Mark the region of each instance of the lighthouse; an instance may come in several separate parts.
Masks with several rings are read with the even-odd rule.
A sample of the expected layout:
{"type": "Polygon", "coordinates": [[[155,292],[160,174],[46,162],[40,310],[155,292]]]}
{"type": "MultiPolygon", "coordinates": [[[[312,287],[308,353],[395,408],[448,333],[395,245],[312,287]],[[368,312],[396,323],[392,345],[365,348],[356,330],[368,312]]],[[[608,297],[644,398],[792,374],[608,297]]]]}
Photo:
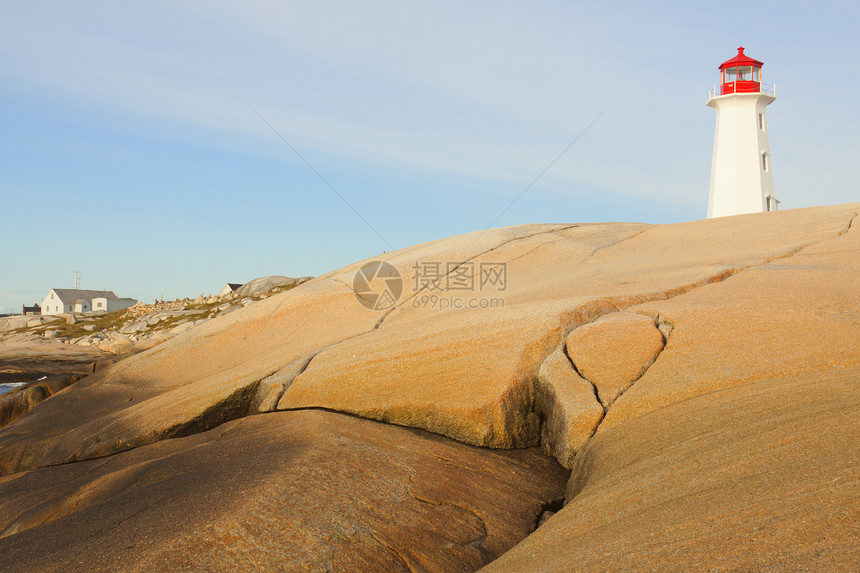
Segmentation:
{"type": "Polygon", "coordinates": [[[716,124],[711,172],[708,211],[708,218],[777,210],[778,202],[775,197],[768,134],[766,107],[776,99],[774,86],[765,85],[762,80],[763,63],[745,55],[743,47],[738,47],[738,54],[720,65],[720,85],[711,92],[707,105],[716,110],[716,124]]]}

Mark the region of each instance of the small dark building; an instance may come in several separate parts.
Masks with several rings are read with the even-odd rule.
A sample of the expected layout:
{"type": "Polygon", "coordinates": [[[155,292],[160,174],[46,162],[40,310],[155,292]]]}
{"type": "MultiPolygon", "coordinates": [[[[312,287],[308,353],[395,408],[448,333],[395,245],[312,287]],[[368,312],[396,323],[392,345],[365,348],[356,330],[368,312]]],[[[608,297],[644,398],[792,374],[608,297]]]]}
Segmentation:
{"type": "Polygon", "coordinates": [[[29,307],[23,304],[23,309],[22,313],[24,316],[41,315],[41,310],[40,306],[35,302],[34,305],[29,307]]]}

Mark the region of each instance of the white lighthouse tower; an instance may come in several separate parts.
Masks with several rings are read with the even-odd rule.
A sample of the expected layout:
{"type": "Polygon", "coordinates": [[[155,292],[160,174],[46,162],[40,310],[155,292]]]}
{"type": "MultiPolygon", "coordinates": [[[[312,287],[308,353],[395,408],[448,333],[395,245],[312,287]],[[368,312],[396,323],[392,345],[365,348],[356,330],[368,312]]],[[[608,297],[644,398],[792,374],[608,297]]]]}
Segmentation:
{"type": "Polygon", "coordinates": [[[707,105],[716,109],[716,125],[711,173],[708,209],[708,218],[776,210],[778,202],[775,198],[767,128],[766,107],[776,99],[774,87],[762,83],[762,63],[745,55],[744,48],[740,47],[736,56],[719,66],[721,85],[711,93],[707,105]]]}

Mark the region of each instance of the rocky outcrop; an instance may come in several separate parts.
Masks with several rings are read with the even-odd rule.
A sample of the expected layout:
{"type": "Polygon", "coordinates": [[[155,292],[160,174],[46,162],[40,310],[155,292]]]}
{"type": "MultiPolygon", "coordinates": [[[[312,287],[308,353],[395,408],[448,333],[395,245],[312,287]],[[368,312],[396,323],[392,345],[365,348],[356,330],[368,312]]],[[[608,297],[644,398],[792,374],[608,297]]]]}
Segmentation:
{"type": "Polygon", "coordinates": [[[281,293],[307,281],[313,277],[292,278],[276,276],[253,279],[238,291],[223,295],[201,295],[196,299],[177,299],[170,301],[156,301],[152,304],[139,302],[128,308],[110,313],[99,311],[83,313],[66,313],[55,316],[14,316],[0,319],[0,333],[11,331],[16,332],[0,336],[0,344],[17,343],[38,338],[71,345],[97,348],[103,352],[119,356],[148,349],[219,316],[225,315],[276,294],[281,293]],[[65,325],[52,323],[62,320],[65,325]]]}
{"type": "Polygon", "coordinates": [[[0,482],[0,550],[5,564],[28,570],[107,571],[121,565],[124,570],[439,571],[473,571],[497,557],[533,530],[545,505],[562,496],[567,472],[536,451],[487,451],[434,436],[324,411],[272,413],[232,422],[206,433],[150,445],[106,459],[60,466],[17,475],[0,482]]]}
{"type": "Polygon", "coordinates": [[[312,279],[312,277],[293,278],[277,275],[261,277],[248,282],[244,284],[234,291],[237,296],[247,296],[262,293],[268,293],[280,287],[292,286],[296,286],[312,279]]]}
{"type": "MultiPolygon", "coordinates": [[[[259,382],[309,355],[314,356],[277,399],[277,410],[324,408],[396,424],[417,427],[471,444],[493,447],[527,447],[541,443],[540,415],[535,411],[535,380],[542,363],[564,337],[589,323],[615,325],[608,315],[653,301],[667,301],[728,280],[746,268],[754,268],[844,232],[852,211],[835,207],[810,213],[784,212],[776,216],[649,227],[626,225],[526,226],[446,239],[388,255],[389,262],[411,283],[417,260],[448,269],[447,261],[479,269],[505,263],[505,285],[484,285],[485,291],[465,292],[468,299],[493,293],[505,303],[501,308],[445,308],[438,301],[456,296],[457,290],[431,295],[433,285],[407,288],[395,307],[383,312],[370,311],[358,302],[350,286],[360,263],[314,280],[207,323],[102,370],[79,385],[78,402],[50,400],[0,436],[0,470],[7,472],[106,455],[169,437],[174,428],[198,417],[236,392],[257,391],[259,382]],[[95,410],[81,406],[85,397],[106,404],[95,410]],[[74,411],[67,428],[55,421],[74,411]]],[[[641,345],[640,336],[659,337],[653,325],[645,325],[644,334],[623,325],[646,318],[628,317],[618,331],[641,345]]],[[[610,391],[615,395],[631,381],[623,376],[610,391]]],[[[673,339],[681,328],[672,312],[659,312],[677,326],[673,339]]],[[[645,360],[653,350],[646,345],[645,360]]]]}
{"type": "MultiPolygon", "coordinates": [[[[860,557],[856,539],[858,512],[857,461],[860,456],[856,410],[860,408],[859,369],[761,379],[675,402],[597,432],[576,461],[565,507],[527,539],[482,571],[495,572],[643,570],[808,571],[853,571],[860,557]]],[[[617,401],[616,408],[630,398],[626,394],[617,401]]]]}
{"type": "MultiPolygon", "coordinates": [[[[857,517],[834,509],[856,506],[857,421],[849,415],[858,398],[860,312],[855,285],[860,268],[860,234],[853,223],[860,204],[656,226],[620,224],[522,226],[450,238],[387,254],[382,257],[402,278],[402,295],[382,310],[369,310],[362,281],[353,281],[363,261],[200,324],[152,348],[106,366],[44,402],[0,432],[0,483],[75,467],[101,468],[123,458],[155,463],[163,448],[181,448],[185,467],[194,467],[197,440],[257,424],[273,439],[286,429],[275,422],[312,410],[336,412],[387,423],[378,426],[398,437],[426,432],[494,450],[540,447],[573,471],[563,508],[550,504],[539,529],[490,565],[490,570],[742,569],[788,568],[795,556],[802,569],[836,570],[858,560],[848,540],[857,517]],[[772,545],[755,553],[750,540],[772,545]]],[[[179,552],[205,565],[223,549],[208,538],[192,538],[179,552]]],[[[452,510],[444,518],[466,545],[478,542],[470,517],[452,510]]],[[[265,545],[267,555],[281,538],[267,533],[253,538],[219,525],[239,547],[265,545]]],[[[382,567],[406,567],[414,559],[386,540],[373,546],[393,559],[382,567]]],[[[141,568],[168,569],[177,561],[144,561],[163,550],[139,547],[141,568]]],[[[413,543],[438,544],[434,525],[424,535],[408,530],[413,543]]],[[[344,533],[331,521],[318,530],[304,521],[289,531],[331,531],[344,533]]],[[[266,458],[269,440],[243,446],[266,458]]],[[[380,561],[349,561],[345,568],[372,569],[380,561]]],[[[411,451],[408,447],[387,452],[393,461],[411,451]]],[[[36,535],[52,523],[8,536],[36,535]]],[[[347,439],[344,451],[365,447],[347,439]]],[[[253,465],[244,457],[243,471],[254,474],[253,465]]],[[[306,461],[326,467],[327,456],[306,461]]],[[[23,488],[5,497],[11,505],[23,488]]],[[[269,532],[253,519],[249,528],[269,532]]],[[[93,469],[90,480],[109,470],[93,469]]]]}
{"type": "MultiPolygon", "coordinates": [[[[691,568],[730,570],[853,570],[860,559],[856,538],[860,446],[857,410],[860,405],[860,307],[854,279],[860,272],[860,234],[853,223],[856,210],[846,209],[842,227],[829,238],[809,242],[765,263],[733,273],[731,277],[665,300],[649,301],[633,309],[652,317],[666,317],[674,326],[665,349],[641,377],[615,402],[575,462],[564,508],[524,542],[485,569],[489,571],[603,571],[607,569],[680,570],[691,568]],[[573,554],[556,550],[561,546],[578,548],[573,554]]],[[[816,210],[806,210],[810,218],[793,230],[817,229],[816,210]]],[[[730,218],[737,226],[762,220],[753,216],[730,218]]]]}

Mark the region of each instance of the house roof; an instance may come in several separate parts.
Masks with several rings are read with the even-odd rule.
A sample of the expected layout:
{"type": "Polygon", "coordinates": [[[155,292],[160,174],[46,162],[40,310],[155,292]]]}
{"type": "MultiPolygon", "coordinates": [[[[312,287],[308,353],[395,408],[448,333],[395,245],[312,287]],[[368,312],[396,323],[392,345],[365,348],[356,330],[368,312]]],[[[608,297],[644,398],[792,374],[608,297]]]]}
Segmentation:
{"type": "Polygon", "coordinates": [[[117,297],[113,291],[104,291],[77,289],[60,289],[54,288],[53,291],[64,304],[73,304],[81,299],[90,301],[94,298],[103,298],[116,299],[117,297]]]}

